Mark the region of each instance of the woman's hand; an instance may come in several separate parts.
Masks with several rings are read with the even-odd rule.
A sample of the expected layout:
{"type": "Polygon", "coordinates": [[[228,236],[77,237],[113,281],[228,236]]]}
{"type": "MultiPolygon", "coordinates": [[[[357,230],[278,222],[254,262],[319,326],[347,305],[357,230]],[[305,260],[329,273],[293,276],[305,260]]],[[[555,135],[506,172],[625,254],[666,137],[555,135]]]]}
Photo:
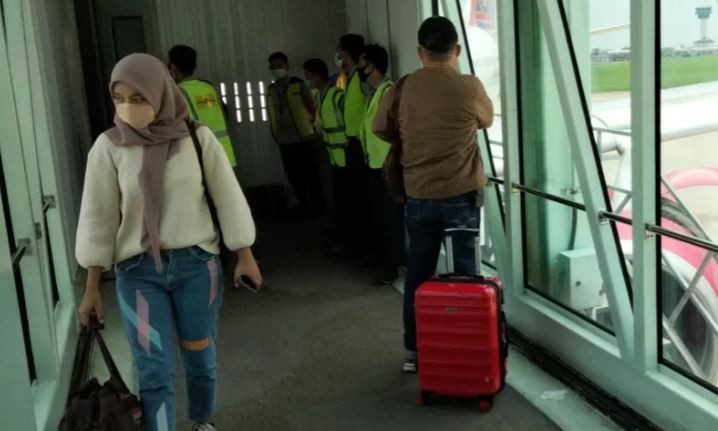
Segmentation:
{"type": "Polygon", "coordinates": [[[246,276],[250,278],[257,288],[260,289],[263,283],[263,279],[259,268],[250,248],[246,248],[238,251],[238,260],[234,272],[234,277],[233,279],[235,286],[239,286],[240,281],[242,276],[246,276]]]}
{"type": "Polygon", "coordinates": [[[92,267],[88,269],[87,283],[84,294],[78,310],[80,321],[83,326],[87,326],[93,313],[101,324],[103,321],[103,307],[100,289],[100,281],[102,273],[102,268],[98,267],[92,267]]]}

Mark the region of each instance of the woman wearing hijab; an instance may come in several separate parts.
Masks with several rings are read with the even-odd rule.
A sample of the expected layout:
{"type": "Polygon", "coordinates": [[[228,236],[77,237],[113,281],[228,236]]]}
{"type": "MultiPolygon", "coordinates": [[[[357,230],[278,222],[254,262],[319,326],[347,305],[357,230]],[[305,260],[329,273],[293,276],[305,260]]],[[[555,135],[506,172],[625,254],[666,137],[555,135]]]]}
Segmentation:
{"type": "Polygon", "coordinates": [[[110,90],[116,108],[115,127],[99,137],[89,154],[77,238],[76,252],[79,263],[89,271],[86,289],[79,311],[82,324],[86,325],[93,312],[102,321],[102,305],[99,288],[102,271],[116,265],[118,298],[124,324],[138,369],[145,430],[175,430],[173,330],[177,332],[187,383],[188,413],[196,431],[216,430],[210,423],[216,400],[216,358],[215,343],[218,313],[223,292],[218,233],[215,228],[205,194],[209,193],[215,204],[223,240],[229,249],[238,251],[238,262],[234,272],[235,285],[244,274],[259,286],[263,281],[250,249],[255,237],[255,229],[248,205],[221,146],[210,129],[197,124],[196,133],[202,150],[206,189],[193,141],[186,121],[187,107],[184,99],[161,60],[146,54],[133,54],[121,60],[112,71],[110,90]]]}

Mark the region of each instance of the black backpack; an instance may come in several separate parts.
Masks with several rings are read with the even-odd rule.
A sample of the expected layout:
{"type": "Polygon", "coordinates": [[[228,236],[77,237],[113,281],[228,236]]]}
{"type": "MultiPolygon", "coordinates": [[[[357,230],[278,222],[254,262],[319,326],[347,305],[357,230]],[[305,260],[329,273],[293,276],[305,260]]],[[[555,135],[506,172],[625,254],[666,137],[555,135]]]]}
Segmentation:
{"type": "Polygon", "coordinates": [[[100,333],[101,325],[94,320],[88,327],[83,328],[78,342],[68,398],[67,408],[59,425],[59,431],[135,431],[142,430],[142,408],[138,398],[130,392],[122,378],[100,333]],[[101,385],[96,378],[87,380],[91,352],[94,340],[98,344],[104,361],[110,373],[110,379],[101,385]]]}

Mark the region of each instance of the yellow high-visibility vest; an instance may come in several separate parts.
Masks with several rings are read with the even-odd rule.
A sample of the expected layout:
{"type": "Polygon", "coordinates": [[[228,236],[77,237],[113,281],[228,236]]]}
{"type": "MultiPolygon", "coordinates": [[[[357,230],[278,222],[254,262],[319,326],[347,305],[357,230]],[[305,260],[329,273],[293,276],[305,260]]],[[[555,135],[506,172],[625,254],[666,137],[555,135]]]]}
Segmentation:
{"type": "MultiPolygon", "coordinates": [[[[315,133],[311,117],[313,116],[307,111],[303,96],[303,89],[304,83],[301,79],[293,77],[290,80],[285,96],[298,136],[302,139],[306,139],[312,137],[315,133]]],[[[271,127],[273,134],[276,138],[278,123],[277,107],[275,101],[275,97],[276,93],[275,84],[271,84],[268,89],[268,96],[267,101],[271,127]]]]}
{"type": "Polygon", "coordinates": [[[346,158],[345,151],[347,143],[347,137],[345,131],[345,125],[343,115],[344,91],[337,87],[330,87],[324,93],[321,98],[319,111],[321,119],[324,140],[330,157],[331,166],[343,168],[346,167],[346,158]]]}
{"type": "Polygon", "coordinates": [[[382,168],[390,149],[390,144],[376,136],[372,130],[372,125],[382,99],[386,93],[394,83],[388,80],[381,84],[373,93],[367,105],[362,130],[362,142],[370,169],[378,169],[382,168]]]}
{"type": "Polygon", "coordinates": [[[346,124],[346,133],[349,138],[359,138],[360,133],[363,121],[367,98],[362,89],[361,80],[357,71],[354,72],[349,79],[345,93],[345,103],[344,120],[346,124]]]}
{"type": "Polygon", "coordinates": [[[177,84],[187,100],[189,107],[189,115],[194,119],[209,127],[222,145],[232,167],[237,165],[235,154],[228,131],[224,114],[218,95],[213,85],[209,82],[197,79],[190,79],[177,84]]]}

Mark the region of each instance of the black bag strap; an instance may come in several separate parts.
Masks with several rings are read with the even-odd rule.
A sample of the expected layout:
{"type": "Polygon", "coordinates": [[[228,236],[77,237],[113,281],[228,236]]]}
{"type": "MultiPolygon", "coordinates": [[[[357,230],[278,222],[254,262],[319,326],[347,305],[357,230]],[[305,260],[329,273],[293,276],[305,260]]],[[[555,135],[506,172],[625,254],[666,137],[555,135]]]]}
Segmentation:
{"type": "Polygon", "coordinates": [[[66,404],[69,408],[73,398],[87,381],[90,365],[93,341],[96,340],[99,347],[104,362],[110,374],[112,380],[118,384],[122,392],[129,394],[130,391],[120,373],[113,358],[112,357],[100,332],[102,325],[93,318],[88,325],[82,328],[78,341],[69,390],[66,404]]]}
{"type": "Polygon", "coordinates": [[[403,90],[406,81],[410,75],[405,75],[395,84],[394,89],[392,104],[391,108],[389,112],[389,117],[393,124],[394,135],[391,144],[397,147],[400,152],[402,144],[399,119],[400,113],[400,108],[403,90]]]}
{"type": "Polygon", "coordinates": [[[120,389],[125,393],[129,395],[130,391],[123,379],[110,353],[100,332],[99,328],[94,328],[92,332],[100,348],[101,354],[113,380],[120,385],[120,389]]]}
{"type": "Polygon", "coordinates": [[[69,407],[72,401],[73,396],[79,391],[86,380],[89,370],[91,352],[93,335],[88,328],[83,327],[77,342],[71,378],[68,393],[66,404],[69,407]]]}
{"type": "Polygon", "coordinates": [[[219,234],[221,235],[221,231],[216,207],[208,187],[207,187],[205,171],[203,160],[203,151],[197,135],[196,124],[193,120],[187,119],[185,120],[191,136],[200,167],[202,176],[202,182],[205,192],[205,196],[213,223],[219,234]]]}

